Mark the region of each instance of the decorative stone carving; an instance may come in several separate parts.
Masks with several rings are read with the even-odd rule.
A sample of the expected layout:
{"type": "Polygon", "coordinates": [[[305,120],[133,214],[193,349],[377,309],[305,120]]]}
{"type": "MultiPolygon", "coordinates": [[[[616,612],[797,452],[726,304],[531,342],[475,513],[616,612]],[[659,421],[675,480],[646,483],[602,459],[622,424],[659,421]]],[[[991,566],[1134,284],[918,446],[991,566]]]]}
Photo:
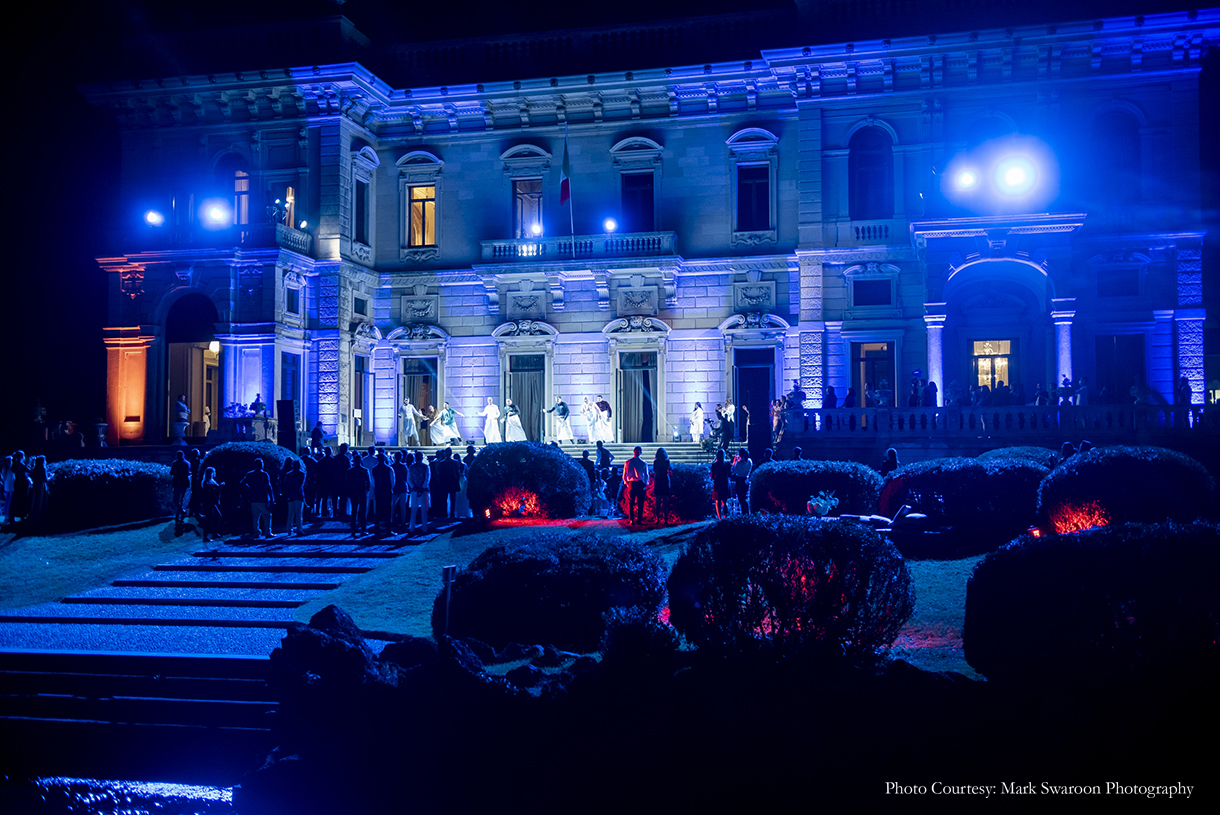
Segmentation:
{"type": "Polygon", "coordinates": [[[406,249],[402,253],[404,259],[412,263],[421,263],[434,260],[438,257],[439,251],[435,246],[430,248],[406,249]]]}
{"type": "Polygon", "coordinates": [[[350,253],[352,259],[362,263],[369,264],[372,262],[372,251],[371,247],[356,241],[352,241],[350,253]]]}
{"type": "Polygon", "coordinates": [[[143,269],[129,269],[120,272],[120,289],[124,295],[133,300],[143,294],[144,280],[145,275],[143,269]]]}
{"type": "Polygon", "coordinates": [[[756,282],[733,283],[734,311],[746,311],[750,310],[767,311],[775,307],[775,281],[760,281],[756,282]]]}
{"type": "Polygon", "coordinates": [[[406,321],[435,321],[438,317],[438,298],[434,296],[402,296],[401,301],[401,320],[406,321]]]}
{"type": "Polygon", "coordinates": [[[641,316],[630,316],[619,320],[611,327],[609,333],[645,333],[666,331],[666,327],[660,321],[641,316]]]}
{"type": "Polygon", "coordinates": [[[373,324],[368,322],[359,322],[354,325],[353,332],[353,336],[357,339],[366,339],[375,340],[379,338],[379,334],[373,324]]]}
{"type": "Polygon", "coordinates": [[[631,287],[622,287],[618,289],[617,313],[621,316],[655,316],[658,310],[657,301],[657,291],[655,287],[644,287],[636,285],[631,287]]]}
{"type": "Polygon", "coordinates": [[[508,292],[507,315],[510,320],[517,320],[540,319],[544,317],[546,311],[545,292],[526,291],[528,292],[508,292]]]}
{"type": "Polygon", "coordinates": [[[508,327],[499,336],[531,336],[548,334],[541,322],[527,319],[522,319],[506,324],[508,327]]]}

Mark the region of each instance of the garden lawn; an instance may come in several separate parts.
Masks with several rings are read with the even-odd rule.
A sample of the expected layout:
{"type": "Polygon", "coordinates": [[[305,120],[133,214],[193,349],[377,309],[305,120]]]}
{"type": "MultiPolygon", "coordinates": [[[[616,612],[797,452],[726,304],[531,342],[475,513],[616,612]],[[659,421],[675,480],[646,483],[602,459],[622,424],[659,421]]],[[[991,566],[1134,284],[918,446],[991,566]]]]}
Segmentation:
{"type": "Polygon", "coordinates": [[[432,637],[431,616],[434,600],[442,588],[442,570],[447,564],[464,568],[485,549],[515,538],[535,536],[540,532],[583,531],[616,537],[631,534],[648,543],[669,568],[679,555],[684,541],[706,522],[630,533],[623,524],[613,521],[594,520],[523,524],[501,522],[486,530],[468,532],[469,526],[443,534],[421,545],[404,548],[402,556],[379,566],[373,571],[346,580],[339,588],[316,597],[297,609],[295,616],[300,622],[308,622],[311,616],[332,603],[346,611],[363,631],[432,637]]]}
{"type": "Polygon", "coordinates": [[[187,554],[198,549],[199,537],[192,531],[176,534],[173,522],[157,520],[143,524],[46,536],[0,536],[0,608],[11,609],[58,601],[67,596],[103,586],[118,578],[148,569],[165,559],[187,554]]]}
{"type": "Polygon", "coordinates": [[[975,566],[985,554],[956,560],[907,560],[915,592],[915,612],[900,632],[889,653],[892,659],[903,659],[925,671],[954,671],[975,679],[983,678],[969,666],[964,657],[962,643],[967,583],[975,566]]]}

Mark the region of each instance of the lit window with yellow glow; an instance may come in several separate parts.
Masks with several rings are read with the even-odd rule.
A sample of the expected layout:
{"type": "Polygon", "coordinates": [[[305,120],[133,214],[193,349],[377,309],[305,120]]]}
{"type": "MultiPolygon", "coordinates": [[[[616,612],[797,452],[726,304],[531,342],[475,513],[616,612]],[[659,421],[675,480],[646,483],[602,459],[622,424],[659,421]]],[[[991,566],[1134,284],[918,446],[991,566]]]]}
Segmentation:
{"type": "Polygon", "coordinates": [[[1012,354],[1011,341],[1007,340],[973,341],[973,362],[976,384],[979,388],[986,386],[993,389],[1000,383],[1010,383],[1010,363],[1012,354]]]}
{"type": "Polygon", "coordinates": [[[434,186],[415,186],[410,188],[409,245],[413,247],[430,247],[436,245],[435,232],[435,213],[436,203],[434,186]]]}

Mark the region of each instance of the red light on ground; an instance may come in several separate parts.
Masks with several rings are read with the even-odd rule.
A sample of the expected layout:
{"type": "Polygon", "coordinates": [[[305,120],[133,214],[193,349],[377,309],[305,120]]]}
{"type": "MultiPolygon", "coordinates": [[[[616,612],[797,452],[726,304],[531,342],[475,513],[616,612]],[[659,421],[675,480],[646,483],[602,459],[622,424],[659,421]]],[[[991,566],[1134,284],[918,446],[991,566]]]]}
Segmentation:
{"type": "Polygon", "coordinates": [[[491,512],[490,508],[486,508],[484,511],[484,517],[490,519],[491,517],[491,512]]]}
{"type": "Polygon", "coordinates": [[[1037,527],[1030,527],[1027,531],[1030,536],[1034,538],[1038,538],[1042,537],[1042,530],[1037,527]]]}

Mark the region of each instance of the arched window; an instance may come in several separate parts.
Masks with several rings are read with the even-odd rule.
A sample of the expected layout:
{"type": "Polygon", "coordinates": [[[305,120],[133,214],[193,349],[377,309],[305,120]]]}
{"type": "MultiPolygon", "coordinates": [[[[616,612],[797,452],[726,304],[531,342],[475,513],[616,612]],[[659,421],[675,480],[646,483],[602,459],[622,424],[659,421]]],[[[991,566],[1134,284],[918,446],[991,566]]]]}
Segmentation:
{"type": "Polygon", "coordinates": [[[1134,116],[1125,111],[1113,110],[1096,117],[1093,124],[1091,145],[1090,149],[1093,157],[1092,184],[1095,205],[1108,206],[1137,204],[1141,198],[1141,149],[1139,123],[1134,116]]]}
{"type": "Polygon", "coordinates": [[[881,127],[869,126],[860,129],[852,137],[849,144],[848,168],[849,180],[849,212],[851,220],[877,220],[893,218],[894,208],[893,142],[888,132],[881,127]]]}

